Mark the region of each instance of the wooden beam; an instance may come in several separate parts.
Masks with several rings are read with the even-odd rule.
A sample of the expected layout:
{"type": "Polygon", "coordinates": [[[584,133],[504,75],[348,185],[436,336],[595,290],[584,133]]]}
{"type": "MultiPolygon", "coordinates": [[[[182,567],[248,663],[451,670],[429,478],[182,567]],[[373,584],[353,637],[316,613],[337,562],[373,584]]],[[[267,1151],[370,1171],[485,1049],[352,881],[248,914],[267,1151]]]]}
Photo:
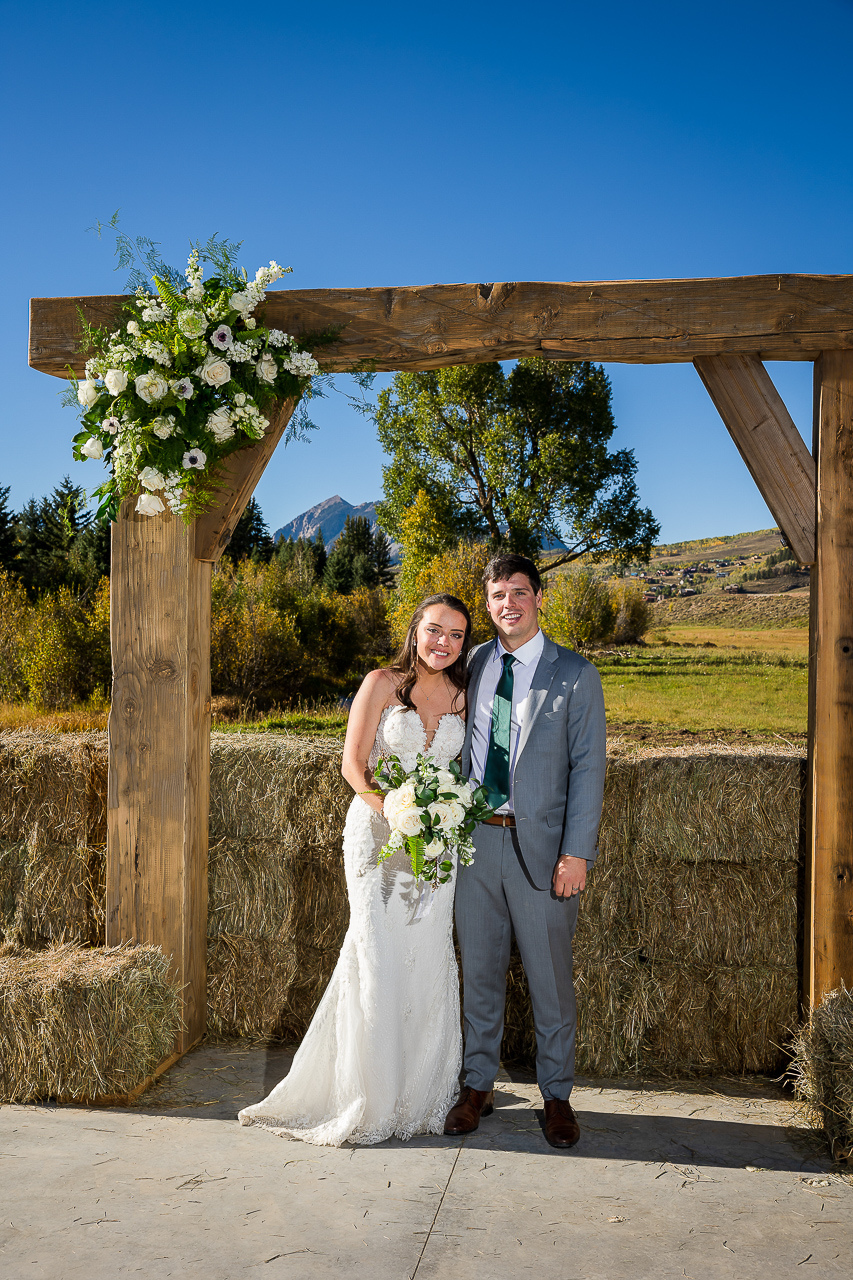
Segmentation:
{"type": "Polygon", "coordinates": [[[806,949],[809,961],[809,999],[813,1005],[842,982],[853,988],[853,350],[824,353],[815,374],[819,382],[819,433],[817,487],[817,599],[812,618],[816,621],[811,796],[810,917],[807,923],[806,949]]]}
{"type": "Polygon", "coordinates": [[[106,945],[130,940],[160,944],[183,988],[183,1029],[174,1050],[183,1053],[205,1030],[210,691],[209,656],[211,566],[195,559],[193,531],[168,513],[152,518],[136,515],[132,498],[124,503],[112,530],[111,605],[113,688],[109,727],[109,752],[106,945]]]}
{"type": "MultiPolygon", "coordinates": [[[[296,335],[341,328],[339,340],[316,351],[325,369],[344,370],[369,362],[378,370],[414,370],[531,356],[564,359],[644,363],[685,362],[700,356],[737,352],[754,353],[765,359],[814,359],[822,351],[853,346],[853,276],[785,275],[704,279],[575,283],[514,282],[378,288],[272,291],[264,308],[267,323],[296,335]]],[[[122,299],[114,296],[31,299],[30,365],[63,378],[69,366],[81,374],[86,356],[78,351],[79,307],[92,324],[115,324],[122,299]]]]}
{"type": "Polygon", "coordinates": [[[810,565],[815,561],[815,463],[761,360],[755,355],[729,354],[696,358],[694,364],[772,514],[801,564],[810,565]]]}
{"type": "Polygon", "coordinates": [[[255,442],[227,458],[220,470],[222,481],[216,506],[198,518],[195,523],[195,555],[198,560],[216,562],[223,553],[246,506],[274,450],[281,439],[297,405],[298,400],[287,400],[278,404],[270,416],[270,425],[263,440],[255,442]]]}

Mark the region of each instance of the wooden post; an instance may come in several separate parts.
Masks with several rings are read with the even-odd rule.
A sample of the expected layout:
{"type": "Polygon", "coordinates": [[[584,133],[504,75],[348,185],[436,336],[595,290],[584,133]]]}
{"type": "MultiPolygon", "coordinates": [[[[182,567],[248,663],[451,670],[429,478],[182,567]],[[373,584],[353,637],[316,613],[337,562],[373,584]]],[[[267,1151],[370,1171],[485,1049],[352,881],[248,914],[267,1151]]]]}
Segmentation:
{"type": "Polygon", "coordinates": [[[817,517],[816,525],[817,573],[812,589],[816,596],[812,612],[813,712],[811,716],[810,861],[807,877],[810,898],[806,940],[807,996],[812,1005],[843,982],[853,987],[853,349],[823,353],[816,365],[818,398],[817,517]]]}
{"type": "Polygon", "coordinates": [[[176,1052],[185,1052],[205,1029],[210,690],[209,644],[211,564],[198,561],[194,554],[195,531],[168,513],[154,518],[136,515],[130,498],[112,527],[111,634],[113,661],[113,696],[109,724],[109,757],[106,943],[110,946],[129,939],[158,944],[172,959],[172,970],[183,986],[183,1029],[176,1043],[176,1052]]]}

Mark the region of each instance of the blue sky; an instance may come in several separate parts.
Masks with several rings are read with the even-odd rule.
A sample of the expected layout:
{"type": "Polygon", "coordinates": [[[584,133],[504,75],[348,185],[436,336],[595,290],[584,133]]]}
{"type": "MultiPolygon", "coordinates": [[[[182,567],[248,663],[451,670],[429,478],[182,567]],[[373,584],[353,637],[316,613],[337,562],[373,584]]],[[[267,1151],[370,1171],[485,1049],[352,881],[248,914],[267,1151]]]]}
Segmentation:
{"type": "MultiPolygon", "coordinates": [[[[73,464],[69,444],[77,419],[59,404],[57,381],[26,367],[27,301],[33,295],[120,292],[110,242],[85,230],[120,207],[123,230],[157,238],[168,261],[183,262],[188,240],[218,232],[244,241],[244,263],[251,270],[271,257],[295,269],[286,282],[298,288],[492,280],[591,280],[852,270],[853,136],[849,119],[853,2],[821,0],[811,5],[719,1],[712,10],[678,4],[475,3],[290,5],[96,4],[2,4],[3,201],[3,461],[0,476],[16,506],[49,490],[67,472],[92,489],[100,477],[97,464],[73,464]]],[[[691,365],[610,367],[619,446],[635,449],[642,500],[658,515],[666,540],[769,526],[772,520],[691,365]]],[[[355,503],[380,496],[382,455],[370,425],[336,396],[318,406],[313,442],[277,451],[257,493],[273,528],[334,492],[355,503]]],[[[810,440],[811,365],[770,366],[795,421],[810,440]]]]}

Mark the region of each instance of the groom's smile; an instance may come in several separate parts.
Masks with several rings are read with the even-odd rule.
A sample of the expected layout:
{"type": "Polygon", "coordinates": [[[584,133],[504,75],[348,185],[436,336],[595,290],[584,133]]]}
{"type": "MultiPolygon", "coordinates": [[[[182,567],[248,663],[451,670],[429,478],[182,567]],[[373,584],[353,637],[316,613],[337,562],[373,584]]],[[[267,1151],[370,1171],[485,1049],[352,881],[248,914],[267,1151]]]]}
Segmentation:
{"type": "Polygon", "coordinates": [[[516,649],[533,637],[539,629],[538,612],[541,601],[541,592],[534,592],[531,582],[525,574],[517,573],[509,578],[488,582],[487,609],[505,647],[509,651],[516,649]]]}

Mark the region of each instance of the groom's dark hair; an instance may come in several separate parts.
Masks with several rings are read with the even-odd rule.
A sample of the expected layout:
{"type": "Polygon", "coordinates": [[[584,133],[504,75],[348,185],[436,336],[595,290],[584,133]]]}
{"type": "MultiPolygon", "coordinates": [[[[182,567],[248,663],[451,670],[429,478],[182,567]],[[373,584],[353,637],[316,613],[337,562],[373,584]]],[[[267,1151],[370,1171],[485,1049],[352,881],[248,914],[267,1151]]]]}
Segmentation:
{"type": "Polygon", "coordinates": [[[527,577],[534,592],[538,593],[542,588],[540,574],[535,564],[528,558],[520,554],[512,553],[505,553],[494,556],[487,564],[482,578],[484,593],[488,595],[488,583],[510,578],[516,574],[521,574],[527,577]]]}

